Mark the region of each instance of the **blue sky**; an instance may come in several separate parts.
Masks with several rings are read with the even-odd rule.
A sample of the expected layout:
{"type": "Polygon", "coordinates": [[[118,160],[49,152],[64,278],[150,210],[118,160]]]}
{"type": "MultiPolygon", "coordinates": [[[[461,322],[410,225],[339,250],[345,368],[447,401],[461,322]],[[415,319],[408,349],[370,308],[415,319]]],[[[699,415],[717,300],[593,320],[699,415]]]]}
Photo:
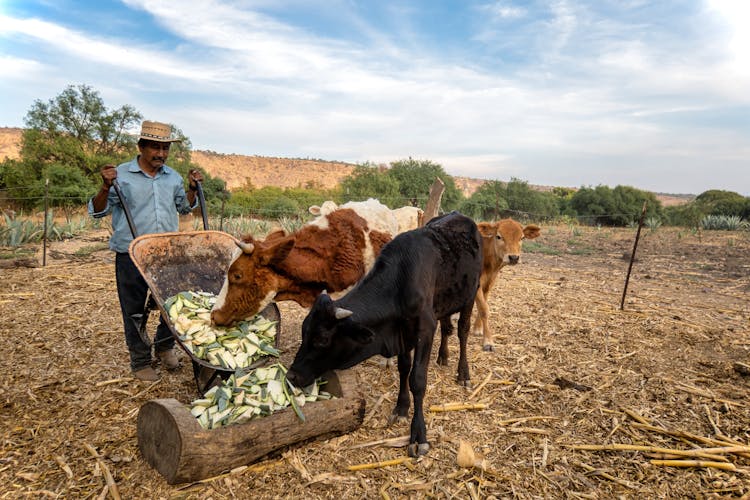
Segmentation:
{"type": "Polygon", "coordinates": [[[503,180],[515,177],[533,184],[576,187],[627,185],[658,192],[698,194],[708,189],[726,189],[750,196],[750,1],[736,0],[461,1],[175,0],[73,1],[63,0],[0,0],[0,126],[21,126],[34,100],[49,101],[70,85],[86,84],[99,92],[109,110],[129,103],[148,119],[175,123],[191,140],[194,148],[217,152],[386,164],[409,157],[437,162],[451,175],[503,180]]]}

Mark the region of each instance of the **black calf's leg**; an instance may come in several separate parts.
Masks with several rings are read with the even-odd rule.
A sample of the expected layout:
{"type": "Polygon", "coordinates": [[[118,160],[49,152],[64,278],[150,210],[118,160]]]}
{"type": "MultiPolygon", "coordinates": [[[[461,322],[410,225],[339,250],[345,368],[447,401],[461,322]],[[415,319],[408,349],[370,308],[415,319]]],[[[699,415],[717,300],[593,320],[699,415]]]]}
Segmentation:
{"type": "Polygon", "coordinates": [[[411,424],[410,443],[407,450],[409,455],[413,457],[424,455],[428,452],[430,446],[428,441],[423,411],[423,401],[427,383],[427,375],[434,333],[437,326],[436,321],[423,320],[418,331],[419,339],[414,350],[413,366],[409,381],[411,391],[414,402],[414,411],[411,424]]]}
{"type": "Polygon", "coordinates": [[[473,307],[473,302],[460,311],[458,323],[458,334],[460,350],[457,377],[457,382],[465,387],[470,388],[471,386],[469,368],[466,350],[467,350],[467,341],[469,333],[471,314],[473,307]]]}
{"type": "Polygon", "coordinates": [[[436,361],[438,365],[447,366],[449,354],[448,347],[448,340],[453,331],[453,327],[451,322],[450,317],[440,319],[441,339],[437,359],[436,361]]]}
{"type": "Polygon", "coordinates": [[[411,351],[398,355],[399,387],[399,391],[396,405],[388,420],[388,426],[398,422],[405,422],[407,418],[410,404],[409,383],[409,376],[412,364],[411,351]]]}

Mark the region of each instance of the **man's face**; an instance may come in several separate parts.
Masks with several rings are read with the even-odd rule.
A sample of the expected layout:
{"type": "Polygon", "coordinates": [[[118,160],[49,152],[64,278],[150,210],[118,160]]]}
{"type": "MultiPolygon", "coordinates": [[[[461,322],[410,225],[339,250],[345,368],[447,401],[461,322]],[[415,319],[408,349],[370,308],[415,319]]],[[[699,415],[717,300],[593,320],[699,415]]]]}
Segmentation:
{"type": "Polygon", "coordinates": [[[159,169],[166,161],[168,156],[171,143],[165,143],[153,141],[146,141],[140,148],[141,156],[143,161],[154,169],[159,169]]]}

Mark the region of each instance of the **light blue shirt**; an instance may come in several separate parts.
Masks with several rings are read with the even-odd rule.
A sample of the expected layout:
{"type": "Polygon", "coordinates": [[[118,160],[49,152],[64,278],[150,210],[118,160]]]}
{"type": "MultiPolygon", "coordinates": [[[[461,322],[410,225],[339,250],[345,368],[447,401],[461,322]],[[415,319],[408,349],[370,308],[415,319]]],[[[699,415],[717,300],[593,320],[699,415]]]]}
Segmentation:
{"type": "MultiPolygon", "coordinates": [[[[169,166],[163,165],[152,178],[140,170],[137,157],[131,161],[121,164],[117,168],[117,181],[130,209],[137,236],[145,234],[179,231],[179,214],[189,214],[198,204],[198,198],[190,207],[185,191],[181,175],[169,166]]],[[[88,204],[88,214],[95,218],[101,218],[111,213],[113,233],[108,247],[116,252],[127,252],[133,237],[121,202],[113,186],[109,192],[105,208],[99,212],[94,212],[93,197],[88,204]]]]}

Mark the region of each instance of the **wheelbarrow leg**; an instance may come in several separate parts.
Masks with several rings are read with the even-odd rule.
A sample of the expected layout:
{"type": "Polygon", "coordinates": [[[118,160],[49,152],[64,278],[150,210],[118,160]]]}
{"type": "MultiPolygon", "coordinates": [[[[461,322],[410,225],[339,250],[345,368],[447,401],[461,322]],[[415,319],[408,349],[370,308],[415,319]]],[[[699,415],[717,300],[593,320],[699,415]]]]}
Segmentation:
{"type": "Polygon", "coordinates": [[[207,367],[193,360],[192,363],[195,381],[196,381],[196,386],[198,391],[201,396],[216,382],[220,372],[216,370],[207,367]]]}
{"type": "Polygon", "coordinates": [[[143,312],[131,315],[138,328],[138,332],[144,344],[150,348],[152,343],[147,331],[147,325],[150,314],[150,312],[158,307],[154,298],[149,289],[146,296],[146,300],[144,305],[143,312]]]}

